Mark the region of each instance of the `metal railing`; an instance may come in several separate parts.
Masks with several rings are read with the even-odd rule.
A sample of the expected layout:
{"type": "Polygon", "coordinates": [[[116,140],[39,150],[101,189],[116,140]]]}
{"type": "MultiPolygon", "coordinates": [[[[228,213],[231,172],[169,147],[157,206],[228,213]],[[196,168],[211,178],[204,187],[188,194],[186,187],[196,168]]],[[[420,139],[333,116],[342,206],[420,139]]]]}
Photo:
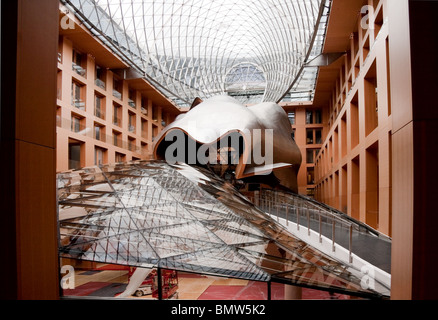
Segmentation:
{"type": "Polygon", "coordinates": [[[86,73],[86,69],[79,65],[73,62],[72,65],[72,70],[76,72],[77,74],[82,76],[85,77],[86,73]]]}
{"type": "Polygon", "coordinates": [[[95,85],[99,87],[104,90],[106,90],[106,84],[103,80],[99,79],[95,79],[95,85]]]}
{"type": "Polygon", "coordinates": [[[114,135],[108,134],[102,131],[97,137],[96,134],[92,127],[87,127],[81,120],[80,118],[79,122],[74,121],[70,118],[61,118],[61,116],[57,115],[56,120],[57,127],[68,130],[76,134],[79,134],[85,137],[89,137],[105,143],[112,144],[117,147],[137,153],[141,154],[145,154],[141,147],[129,142],[130,141],[119,139],[115,140],[114,135]]]}
{"type": "Polygon", "coordinates": [[[112,92],[114,97],[119,98],[117,99],[122,100],[122,93],[121,93],[118,91],[114,89],[113,88],[113,92],[112,92]]]}
{"type": "Polygon", "coordinates": [[[323,237],[331,240],[332,253],[336,251],[336,244],[348,250],[350,263],[353,261],[353,256],[356,247],[363,246],[363,236],[368,236],[383,241],[391,241],[389,237],[354,219],[343,213],[309,198],[300,195],[278,191],[268,190],[263,190],[259,191],[255,191],[253,195],[247,197],[262,210],[270,215],[279,222],[280,218],[284,219],[287,228],[294,223],[298,232],[303,228],[307,229],[308,236],[310,236],[312,231],[318,234],[320,244],[323,237]],[[357,240],[357,246],[354,245],[357,240]]]}
{"type": "Polygon", "coordinates": [[[131,99],[128,100],[128,105],[133,108],[135,109],[136,107],[136,103],[131,99]]]}

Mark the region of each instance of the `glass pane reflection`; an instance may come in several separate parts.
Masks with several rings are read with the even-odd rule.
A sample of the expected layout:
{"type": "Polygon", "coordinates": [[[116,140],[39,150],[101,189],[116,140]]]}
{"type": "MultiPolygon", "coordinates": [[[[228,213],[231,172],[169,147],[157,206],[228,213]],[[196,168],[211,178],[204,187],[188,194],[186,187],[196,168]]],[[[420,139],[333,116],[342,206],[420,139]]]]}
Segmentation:
{"type": "Polygon", "coordinates": [[[128,163],[89,168],[58,174],[60,242],[59,257],[145,268],[159,268],[258,281],[270,281],[331,290],[346,293],[374,297],[389,296],[389,289],[379,284],[373,289],[361,286],[361,271],[338,262],[291,235],[286,229],[258,208],[229,184],[224,182],[207,170],[182,164],[171,166],[164,162],[152,161],[136,161],[128,163]]]}

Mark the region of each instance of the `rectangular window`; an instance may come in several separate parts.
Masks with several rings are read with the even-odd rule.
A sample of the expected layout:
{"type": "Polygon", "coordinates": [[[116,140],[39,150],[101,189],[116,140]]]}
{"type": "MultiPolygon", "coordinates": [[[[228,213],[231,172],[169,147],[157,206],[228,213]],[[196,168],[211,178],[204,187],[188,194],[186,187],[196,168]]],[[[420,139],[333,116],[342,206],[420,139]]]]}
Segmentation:
{"type": "Polygon", "coordinates": [[[320,129],[316,129],[315,132],[315,144],[322,144],[322,130],[320,129]]]}
{"type": "Polygon", "coordinates": [[[322,111],[318,109],[314,111],[314,123],[317,124],[322,124],[322,111]]]}
{"type": "Polygon", "coordinates": [[[69,169],[77,169],[81,167],[81,143],[77,142],[70,142],[68,147],[69,159],[69,169]]]}
{"type": "Polygon", "coordinates": [[[94,126],[94,135],[95,139],[101,141],[105,141],[105,135],[104,130],[105,132],[104,126],[101,125],[96,123],[94,126]]]}
{"type": "Polygon", "coordinates": [[[306,124],[311,124],[315,123],[313,121],[313,112],[311,111],[306,111],[306,124]]]}
{"type": "Polygon", "coordinates": [[[120,80],[115,77],[114,76],[113,83],[113,96],[121,100],[122,100],[122,96],[123,86],[122,80],[120,80]]]}
{"type": "Polygon", "coordinates": [[[291,112],[289,112],[288,115],[289,120],[291,125],[295,125],[295,112],[293,111],[291,112]]]}
{"type": "Polygon", "coordinates": [[[62,98],[62,71],[60,70],[58,70],[57,75],[57,99],[61,100],[62,98]]]}
{"type": "Polygon", "coordinates": [[[152,139],[154,139],[158,134],[158,127],[156,125],[152,125],[152,139]]]}
{"type": "Polygon", "coordinates": [[[72,61],[72,70],[78,74],[79,75],[84,76],[86,75],[85,64],[86,61],[85,56],[83,59],[83,54],[82,54],[76,50],[73,50],[72,61]]]}
{"type": "Polygon", "coordinates": [[[128,149],[129,151],[133,151],[133,152],[137,150],[135,150],[136,146],[136,140],[133,138],[128,138],[128,149]]]}
{"type": "Polygon", "coordinates": [[[122,134],[120,132],[114,131],[113,132],[113,142],[114,146],[118,147],[122,147],[122,134]]]}
{"type": "Polygon", "coordinates": [[[116,163],[123,162],[125,162],[126,156],[125,154],[120,153],[116,152],[115,155],[115,159],[116,163]]]}
{"type": "Polygon", "coordinates": [[[96,125],[95,126],[95,138],[96,140],[100,140],[101,138],[101,127],[96,125]]]}
{"type": "Polygon", "coordinates": [[[153,105],[152,108],[152,120],[154,121],[158,121],[158,107],[157,107],[153,105]]]}
{"type": "Polygon", "coordinates": [[[57,107],[56,114],[56,124],[58,127],[62,127],[62,116],[61,107],[57,107]]]}
{"type": "Polygon", "coordinates": [[[72,115],[71,122],[71,130],[72,132],[81,133],[79,132],[83,129],[82,126],[82,118],[78,116],[74,115],[72,115]]]}
{"type": "Polygon", "coordinates": [[[359,117],[358,98],[358,94],[356,94],[352,100],[351,103],[350,119],[350,123],[351,123],[350,127],[351,147],[352,149],[356,147],[359,143],[359,117]]]}
{"type": "Polygon", "coordinates": [[[148,125],[147,120],[143,119],[141,119],[141,135],[142,137],[147,139],[147,133],[148,125]]]}
{"type": "Polygon", "coordinates": [[[310,185],[314,185],[315,183],[315,173],[314,168],[310,167],[312,168],[307,168],[307,184],[310,185]]]}
{"type": "Polygon", "coordinates": [[[85,103],[83,98],[84,94],[84,86],[72,80],[71,95],[72,93],[71,100],[72,105],[79,109],[84,110],[85,110],[85,103]]]}
{"type": "Polygon", "coordinates": [[[306,152],[306,160],[307,158],[306,162],[309,164],[315,163],[314,162],[314,150],[312,149],[308,149],[306,152]]]}
{"type": "Polygon", "coordinates": [[[95,76],[95,82],[96,86],[97,86],[104,90],[106,89],[106,84],[105,80],[106,76],[106,73],[104,69],[96,65],[95,76]]]}
{"type": "Polygon", "coordinates": [[[166,115],[167,117],[166,113],[162,112],[162,117],[161,124],[164,128],[166,125],[166,115]]]}
{"type": "Polygon", "coordinates": [[[148,113],[148,99],[144,97],[142,97],[141,104],[141,112],[143,115],[147,115],[148,113]]]}
{"type": "Polygon", "coordinates": [[[122,112],[122,107],[119,105],[115,103],[113,105],[113,124],[119,126],[119,128],[122,124],[121,114],[122,112]]]}
{"type": "Polygon", "coordinates": [[[307,149],[306,152],[306,163],[309,164],[314,164],[315,160],[316,160],[316,156],[317,156],[320,150],[321,149],[307,149]]]}
{"type": "Polygon", "coordinates": [[[364,80],[365,109],[365,132],[366,136],[367,136],[378,127],[378,101],[377,80],[377,76],[376,62],[374,62],[364,80]]]}
{"type": "Polygon", "coordinates": [[[105,163],[106,149],[101,148],[99,147],[95,147],[95,165],[101,165],[105,163]]]}
{"type": "Polygon", "coordinates": [[[136,108],[136,102],[135,104],[136,98],[136,92],[133,90],[129,90],[129,97],[128,102],[129,106],[133,107],[131,108],[136,108]]]}
{"type": "Polygon", "coordinates": [[[105,119],[105,115],[104,108],[105,108],[104,97],[103,97],[99,95],[95,95],[95,116],[102,119],[105,119]]]}
{"type": "Polygon", "coordinates": [[[134,113],[129,112],[128,115],[128,131],[134,133],[136,128],[136,117],[134,113]]]}
{"type": "Polygon", "coordinates": [[[306,132],[306,143],[309,144],[314,144],[314,133],[313,129],[307,129],[306,132]]]}

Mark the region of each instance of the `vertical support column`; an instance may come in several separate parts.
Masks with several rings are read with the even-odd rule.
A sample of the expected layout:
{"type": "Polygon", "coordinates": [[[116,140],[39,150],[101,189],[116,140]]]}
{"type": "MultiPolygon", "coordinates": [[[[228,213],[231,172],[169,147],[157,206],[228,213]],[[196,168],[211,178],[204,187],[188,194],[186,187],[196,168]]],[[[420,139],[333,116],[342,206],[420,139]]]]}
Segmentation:
{"type": "Polygon", "coordinates": [[[162,280],[162,274],[161,270],[162,270],[159,266],[157,269],[157,276],[158,294],[158,300],[163,300],[162,280]]]}
{"type": "Polygon", "coordinates": [[[300,287],[289,285],[285,285],[284,288],[284,299],[287,300],[301,300],[302,298],[302,288],[300,287]]]}
{"type": "Polygon", "coordinates": [[[12,270],[8,270],[6,285],[2,284],[1,295],[8,299],[57,299],[59,295],[59,272],[57,246],[56,169],[56,128],[57,66],[59,15],[59,2],[55,0],[27,1],[1,1],[2,45],[2,58],[1,151],[6,152],[1,160],[3,172],[7,173],[2,179],[2,196],[5,189],[7,198],[1,199],[3,209],[0,226],[2,234],[9,238],[2,243],[7,243],[7,253],[3,256],[12,270]],[[8,73],[7,78],[3,78],[6,65],[8,73]],[[4,85],[9,85],[8,91],[4,91],[4,85]],[[7,30],[4,24],[8,16],[7,30]],[[4,101],[6,92],[9,100],[4,101]],[[2,39],[7,34],[8,39],[2,39]],[[11,60],[5,61],[6,56],[11,60]]]}
{"type": "Polygon", "coordinates": [[[268,281],[267,284],[267,300],[270,301],[272,300],[272,296],[270,295],[272,295],[271,288],[271,281],[268,281]]]}
{"type": "Polygon", "coordinates": [[[436,213],[436,184],[438,173],[434,160],[438,155],[437,149],[433,146],[438,134],[438,109],[429,107],[436,97],[438,63],[435,54],[434,42],[430,41],[438,32],[436,24],[424,22],[433,20],[438,8],[438,1],[406,1],[387,0],[390,25],[389,36],[389,47],[391,92],[392,110],[393,125],[392,136],[392,166],[394,174],[392,176],[392,206],[394,214],[392,218],[391,298],[396,300],[407,299],[419,300],[424,299],[438,299],[438,279],[435,268],[438,257],[436,231],[438,220],[436,213]]]}
{"type": "Polygon", "coordinates": [[[0,106],[0,131],[1,151],[0,164],[3,169],[2,172],[0,199],[2,206],[2,213],[0,216],[0,239],[1,243],[8,244],[3,247],[2,260],[6,262],[0,264],[0,268],[1,274],[9,275],[2,280],[2,290],[0,290],[0,298],[3,300],[9,299],[13,300],[17,299],[18,282],[17,275],[17,241],[15,233],[16,223],[16,206],[15,202],[16,192],[15,169],[15,115],[16,65],[17,43],[17,24],[18,6],[15,1],[0,1],[0,10],[1,18],[0,22],[1,42],[0,59],[1,57],[0,94],[1,101],[0,106]]]}

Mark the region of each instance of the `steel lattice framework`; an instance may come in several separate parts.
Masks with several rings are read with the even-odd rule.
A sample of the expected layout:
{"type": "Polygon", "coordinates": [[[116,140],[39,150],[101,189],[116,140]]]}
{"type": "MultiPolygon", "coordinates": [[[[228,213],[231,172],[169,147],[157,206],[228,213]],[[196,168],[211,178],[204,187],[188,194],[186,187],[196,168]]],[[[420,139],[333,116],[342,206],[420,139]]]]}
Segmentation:
{"type": "Polygon", "coordinates": [[[278,102],[283,99],[293,100],[312,99],[317,68],[302,68],[306,61],[321,53],[330,6],[330,0],[294,0],[290,1],[272,0],[257,1],[241,0],[171,0],[62,0],[92,32],[146,78],[154,82],[165,94],[179,105],[189,105],[196,97],[207,98],[214,95],[226,93],[237,98],[244,103],[251,103],[265,101],[278,102]]]}
{"type": "Polygon", "coordinates": [[[205,169],[184,164],[171,165],[160,161],[135,161],[128,163],[91,167],[57,174],[58,195],[59,257],[144,268],[159,268],[240,279],[288,284],[372,298],[388,297],[391,290],[377,279],[373,287],[363,286],[363,272],[353,265],[346,264],[314,248],[293,235],[284,227],[254,205],[232,186],[205,169]]]}

